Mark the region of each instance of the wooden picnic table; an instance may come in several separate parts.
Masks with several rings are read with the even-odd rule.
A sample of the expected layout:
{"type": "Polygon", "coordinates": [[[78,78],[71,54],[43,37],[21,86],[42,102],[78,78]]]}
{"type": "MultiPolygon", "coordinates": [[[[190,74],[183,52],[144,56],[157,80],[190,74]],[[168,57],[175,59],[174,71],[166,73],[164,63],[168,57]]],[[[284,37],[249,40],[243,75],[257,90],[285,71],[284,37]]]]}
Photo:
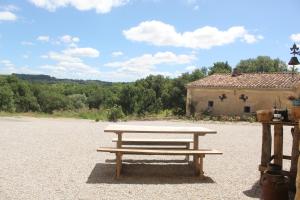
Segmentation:
{"type": "Polygon", "coordinates": [[[107,126],[104,130],[104,132],[112,132],[116,134],[117,134],[118,138],[117,144],[117,148],[121,148],[122,140],[122,135],[125,133],[129,133],[142,134],[146,133],[161,134],[192,134],[193,136],[193,149],[197,150],[198,148],[199,150],[199,136],[203,136],[207,134],[214,134],[218,133],[214,130],[202,127],[187,127],[165,126],[150,126],[128,125],[124,125],[114,124],[107,126]]]}
{"type": "MultiPolygon", "coordinates": [[[[207,128],[195,126],[196,127],[185,126],[187,127],[169,126],[147,126],[133,125],[129,125],[111,124],[104,129],[104,132],[112,132],[116,134],[117,134],[117,141],[116,148],[122,148],[122,136],[124,133],[143,134],[149,133],[154,134],[188,134],[193,135],[193,148],[191,149],[198,150],[199,150],[199,136],[203,136],[207,134],[214,134],[218,133],[214,130],[212,130],[207,128]]],[[[193,155],[193,161],[195,168],[199,167],[197,165],[198,159],[197,155],[193,155]]]]}

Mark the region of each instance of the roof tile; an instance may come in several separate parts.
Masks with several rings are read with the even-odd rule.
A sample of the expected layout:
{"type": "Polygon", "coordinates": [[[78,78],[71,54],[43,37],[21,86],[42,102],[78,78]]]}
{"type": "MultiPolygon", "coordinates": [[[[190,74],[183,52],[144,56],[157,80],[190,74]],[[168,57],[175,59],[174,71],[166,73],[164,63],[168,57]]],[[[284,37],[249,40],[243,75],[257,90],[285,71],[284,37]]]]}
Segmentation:
{"type": "Polygon", "coordinates": [[[300,82],[300,73],[294,73],[294,74],[287,72],[280,72],[276,73],[243,73],[237,76],[233,76],[230,74],[215,74],[211,75],[199,80],[187,84],[187,87],[214,88],[276,88],[281,89],[294,87],[296,84],[300,82]]]}

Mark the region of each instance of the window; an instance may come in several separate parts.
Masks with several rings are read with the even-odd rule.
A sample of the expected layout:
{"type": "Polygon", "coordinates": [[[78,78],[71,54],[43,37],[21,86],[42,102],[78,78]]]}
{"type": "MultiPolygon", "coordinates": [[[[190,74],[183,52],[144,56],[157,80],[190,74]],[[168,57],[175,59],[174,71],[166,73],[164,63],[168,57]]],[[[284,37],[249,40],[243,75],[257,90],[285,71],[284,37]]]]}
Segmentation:
{"type": "Polygon", "coordinates": [[[245,114],[246,113],[250,113],[251,109],[250,106],[245,106],[244,109],[245,114]]]}
{"type": "Polygon", "coordinates": [[[214,103],[213,101],[208,101],[208,107],[213,107],[214,103]]]}

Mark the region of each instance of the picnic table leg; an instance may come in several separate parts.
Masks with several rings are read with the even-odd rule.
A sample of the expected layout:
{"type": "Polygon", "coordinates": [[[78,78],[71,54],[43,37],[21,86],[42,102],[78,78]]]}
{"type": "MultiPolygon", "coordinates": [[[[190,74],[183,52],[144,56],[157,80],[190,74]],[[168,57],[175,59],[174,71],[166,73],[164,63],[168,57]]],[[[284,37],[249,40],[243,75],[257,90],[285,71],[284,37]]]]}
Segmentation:
{"type": "MultiPolygon", "coordinates": [[[[186,144],[186,149],[189,150],[190,148],[190,143],[188,141],[186,144]]],[[[186,155],[185,161],[186,160],[189,164],[189,155],[186,155]]]]}
{"type": "MultiPolygon", "coordinates": [[[[116,156],[116,177],[119,178],[121,173],[122,167],[122,155],[121,153],[117,153],[116,156]]],[[[122,148],[122,132],[117,132],[116,134],[118,135],[118,139],[117,144],[116,143],[117,148],[122,148]]]]}
{"type": "Polygon", "coordinates": [[[200,178],[204,178],[203,164],[203,159],[204,161],[203,157],[204,159],[205,155],[200,155],[200,167],[199,172],[200,178]]]}
{"type": "MultiPolygon", "coordinates": [[[[194,150],[198,150],[199,148],[199,135],[195,133],[193,137],[194,137],[193,140],[193,148],[194,150]]],[[[199,162],[199,157],[198,155],[194,155],[193,158],[193,163],[195,167],[196,173],[198,172],[199,162]]]]}
{"type": "Polygon", "coordinates": [[[122,154],[119,152],[117,153],[116,154],[116,178],[119,178],[121,173],[122,163],[122,159],[121,158],[122,154]]]}
{"type": "Polygon", "coordinates": [[[194,162],[195,171],[195,175],[198,176],[200,173],[200,168],[201,168],[199,160],[199,155],[194,155],[194,160],[195,164],[194,162]]]}

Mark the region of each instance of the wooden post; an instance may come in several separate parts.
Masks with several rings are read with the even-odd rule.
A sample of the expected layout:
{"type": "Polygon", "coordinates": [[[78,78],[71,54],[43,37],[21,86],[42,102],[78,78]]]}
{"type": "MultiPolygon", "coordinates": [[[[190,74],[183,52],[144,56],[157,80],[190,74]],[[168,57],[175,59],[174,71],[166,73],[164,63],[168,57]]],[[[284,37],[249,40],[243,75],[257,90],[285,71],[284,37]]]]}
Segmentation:
{"type": "MultiPolygon", "coordinates": [[[[263,123],[262,126],[262,146],[261,163],[261,167],[267,167],[267,165],[270,161],[271,155],[272,139],[271,130],[271,125],[269,124],[263,123]]],[[[261,170],[261,176],[263,172],[261,170]]]]}
{"type": "MultiPolygon", "coordinates": [[[[116,153],[116,178],[119,178],[121,173],[122,167],[122,154],[120,153],[116,153]]],[[[118,139],[116,145],[117,148],[122,148],[122,132],[116,132],[117,136],[118,134],[118,139]]]]}
{"type": "Polygon", "coordinates": [[[116,178],[120,178],[121,171],[122,165],[122,161],[121,156],[123,155],[119,152],[117,153],[116,154],[116,178]]]}
{"type": "Polygon", "coordinates": [[[118,139],[116,145],[117,148],[121,148],[122,146],[122,132],[116,132],[116,133],[118,137],[118,139]]]}
{"type": "MultiPolygon", "coordinates": [[[[188,141],[186,144],[186,149],[189,150],[190,148],[190,143],[188,141]]],[[[186,155],[185,161],[186,160],[189,164],[189,155],[186,155]]]]}
{"type": "Polygon", "coordinates": [[[276,164],[282,166],[283,154],[283,124],[275,124],[274,127],[274,156],[275,154],[274,160],[274,164],[276,164]]]}
{"type": "Polygon", "coordinates": [[[291,156],[291,160],[290,175],[290,183],[291,189],[295,189],[295,184],[297,172],[297,166],[299,154],[299,128],[297,124],[296,126],[295,124],[294,129],[292,129],[292,134],[293,140],[291,156]]]}
{"type": "MultiPolygon", "coordinates": [[[[199,148],[199,135],[196,133],[194,133],[193,138],[193,148],[194,150],[198,150],[199,148]]],[[[199,161],[199,157],[195,155],[193,156],[193,160],[195,168],[199,167],[197,165],[197,164],[199,161]]]]}
{"type": "Polygon", "coordinates": [[[199,160],[199,155],[194,155],[195,162],[194,160],[195,164],[195,174],[196,176],[200,175],[200,170],[201,168],[199,160]]]}
{"type": "Polygon", "coordinates": [[[200,178],[204,178],[203,164],[203,159],[205,155],[200,155],[200,167],[199,172],[200,178]]]}
{"type": "MultiPolygon", "coordinates": [[[[298,169],[296,183],[296,193],[295,200],[296,200],[300,199],[300,159],[298,159],[298,169]]],[[[299,147],[299,152],[300,150],[300,145],[299,147]]]]}

